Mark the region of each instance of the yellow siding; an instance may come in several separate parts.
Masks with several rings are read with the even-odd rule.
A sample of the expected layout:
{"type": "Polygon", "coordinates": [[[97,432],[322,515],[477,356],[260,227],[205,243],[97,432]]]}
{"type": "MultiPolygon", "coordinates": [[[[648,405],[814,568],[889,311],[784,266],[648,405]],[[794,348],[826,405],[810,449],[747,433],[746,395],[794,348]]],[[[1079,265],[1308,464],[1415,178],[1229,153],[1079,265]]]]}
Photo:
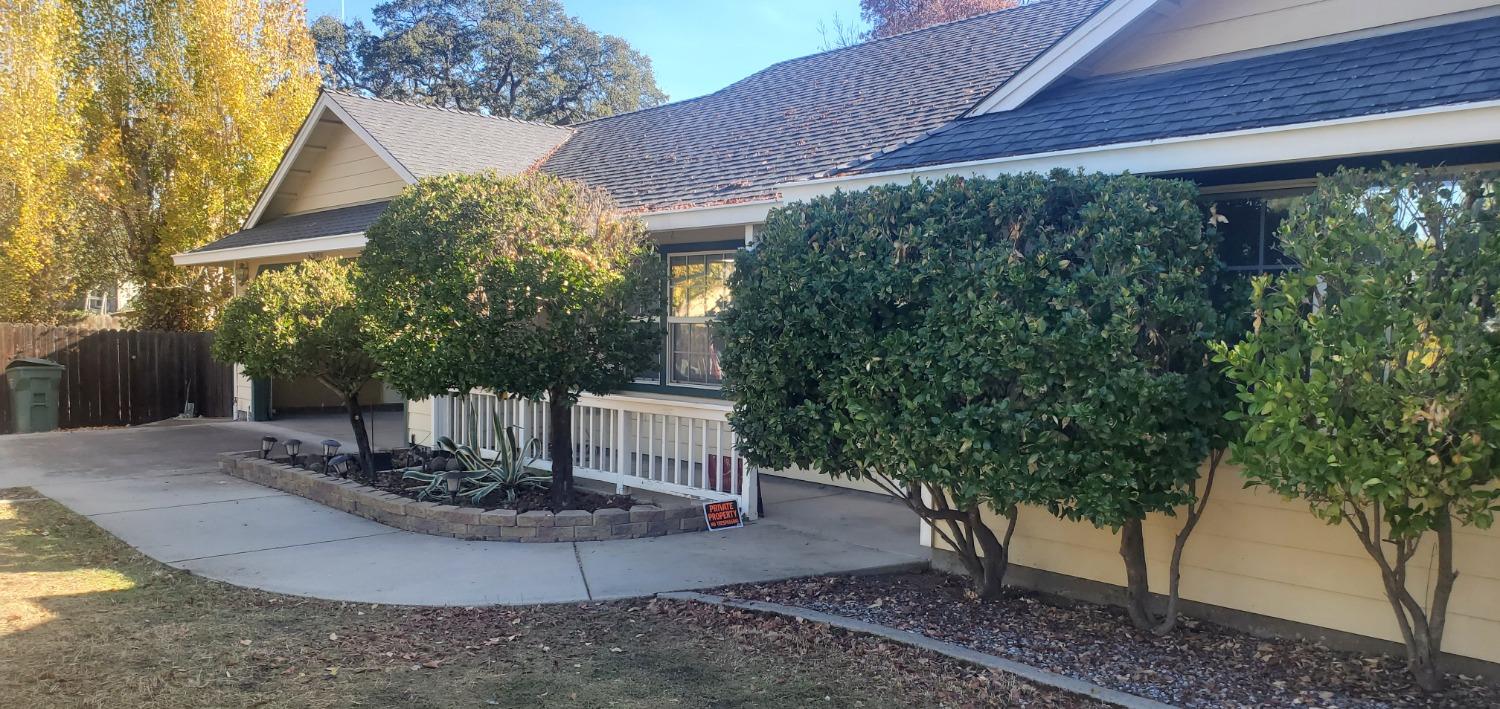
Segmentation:
{"type": "Polygon", "coordinates": [[[434,444],[433,423],[433,403],[431,399],[412,400],[407,403],[408,440],[414,439],[418,444],[429,445],[434,444]]]}
{"type": "MultiPolygon", "coordinates": [[[[1347,526],[1327,526],[1312,516],[1303,505],[1257,489],[1245,489],[1238,469],[1231,466],[1221,471],[1208,510],[1190,540],[1183,559],[1182,596],[1189,600],[1399,642],[1399,629],[1381,588],[1379,572],[1347,526]]],[[[1500,532],[1465,529],[1456,534],[1456,560],[1460,574],[1450,606],[1445,651],[1489,661],[1500,659],[1500,532]]],[[[1116,534],[1086,524],[1061,521],[1038,509],[1022,509],[1010,557],[1015,564],[1121,586],[1125,577],[1116,534]]],[[[1164,594],[1173,537],[1180,526],[1179,519],[1156,514],[1144,526],[1152,590],[1164,594]]],[[[1422,598],[1429,598],[1433,563],[1432,544],[1427,543],[1412,562],[1410,587],[1422,598]]]]}
{"type": "Polygon", "coordinates": [[[250,405],[252,397],[252,386],[250,378],[244,375],[242,366],[236,364],[233,369],[234,385],[234,391],[233,418],[238,419],[249,419],[250,405]]]}
{"type": "Polygon", "coordinates": [[[766,474],[797,480],[874,493],[885,494],[880,488],[873,483],[866,480],[853,480],[845,478],[836,478],[822,474],[814,470],[798,468],[793,468],[788,470],[766,471],[766,474]]]}
{"type": "Polygon", "coordinates": [[[406,183],[375,151],[351,130],[339,122],[323,122],[309,137],[302,151],[294,160],[293,168],[281,185],[267,213],[267,217],[316,211],[394,197],[404,189],[406,183]]]}
{"type": "Polygon", "coordinates": [[[1164,16],[1146,17],[1139,27],[1126,32],[1106,46],[1096,58],[1088,60],[1080,73],[1108,74],[1138,70],[1324,37],[1494,6],[1492,0],[1330,0],[1201,0],[1187,3],[1160,3],[1166,8],[1164,16]]]}

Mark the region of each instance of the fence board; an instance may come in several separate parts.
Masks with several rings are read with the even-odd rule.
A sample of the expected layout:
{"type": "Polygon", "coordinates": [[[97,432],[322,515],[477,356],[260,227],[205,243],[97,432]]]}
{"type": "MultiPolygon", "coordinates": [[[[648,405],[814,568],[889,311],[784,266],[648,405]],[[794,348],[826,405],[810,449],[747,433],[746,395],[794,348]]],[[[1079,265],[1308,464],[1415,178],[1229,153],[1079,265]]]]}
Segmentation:
{"type": "MultiPolygon", "coordinates": [[[[232,416],[233,368],[211,360],[212,333],[150,332],[0,323],[0,367],[18,357],[42,357],[67,366],[59,394],[59,417],[62,428],[133,425],[170,418],[181,413],[186,402],[193,402],[200,415],[214,417],[232,416]]],[[[0,432],[12,431],[9,385],[0,386],[0,432]]]]}

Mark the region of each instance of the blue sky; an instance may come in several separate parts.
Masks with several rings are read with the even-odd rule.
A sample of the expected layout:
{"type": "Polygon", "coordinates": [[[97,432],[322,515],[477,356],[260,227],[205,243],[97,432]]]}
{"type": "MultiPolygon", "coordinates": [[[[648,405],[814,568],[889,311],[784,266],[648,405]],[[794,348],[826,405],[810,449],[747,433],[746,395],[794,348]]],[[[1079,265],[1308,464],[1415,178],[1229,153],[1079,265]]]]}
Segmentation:
{"type": "MultiPolygon", "coordinates": [[[[817,52],[822,41],[817,29],[818,20],[828,21],[836,14],[847,22],[858,21],[858,0],[562,0],[569,13],[580,18],[594,30],[622,37],[652,59],[658,83],[675,101],[714,91],[775,62],[817,52]]],[[[341,0],[306,0],[309,18],[339,13],[341,0]]],[[[345,17],[369,19],[370,8],[379,0],[344,0],[345,17]]]]}

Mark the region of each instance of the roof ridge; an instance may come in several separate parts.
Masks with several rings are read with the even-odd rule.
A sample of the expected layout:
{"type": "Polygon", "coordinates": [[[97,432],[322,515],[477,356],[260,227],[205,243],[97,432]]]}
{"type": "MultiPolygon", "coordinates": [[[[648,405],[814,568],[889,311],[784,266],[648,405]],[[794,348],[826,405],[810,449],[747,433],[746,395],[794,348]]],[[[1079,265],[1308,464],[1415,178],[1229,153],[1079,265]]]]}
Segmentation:
{"type": "Polygon", "coordinates": [[[582,121],[573,125],[581,126],[660,109],[684,105],[712,97],[726,91],[743,82],[780,66],[868,46],[921,33],[969,22],[1005,13],[1047,6],[1063,2],[1075,2],[1084,0],[1019,0],[1017,5],[944,22],[934,24],[884,37],[874,38],[843,47],[838,47],[777,61],[716,90],[699,96],[582,121]]]}
{"type": "Polygon", "coordinates": [[[810,55],[808,57],[834,52],[883,41],[905,37],[914,34],[958,24],[964,23],[1000,14],[1027,9],[1042,7],[1059,2],[1078,1],[1080,0],[1017,0],[1017,4],[1011,6],[977,14],[933,24],[882,37],[874,38],[852,45],[832,49],[810,55]]]}
{"type": "Polygon", "coordinates": [[[327,94],[417,108],[442,111],[456,114],[483,118],[506,122],[560,129],[570,132],[574,131],[573,126],[549,123],[506,116],[498,116],[491,114],[452,107],[432,104],[426,104],[405,100],[369,95],[341,89],[333,89],[324,87],[322,91],[327,94]]]}

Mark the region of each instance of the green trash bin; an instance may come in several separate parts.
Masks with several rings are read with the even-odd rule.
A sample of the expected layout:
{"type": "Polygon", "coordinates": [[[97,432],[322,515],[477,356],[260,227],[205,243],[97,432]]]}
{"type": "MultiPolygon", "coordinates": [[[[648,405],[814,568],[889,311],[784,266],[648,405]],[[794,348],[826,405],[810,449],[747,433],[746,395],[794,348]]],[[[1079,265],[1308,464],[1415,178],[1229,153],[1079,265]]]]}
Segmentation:
{"type": "Polygon", "coordinates": [[[58,427],[59,409],[59,387],[66,366],[49,360],[36,358],[19,358],[9,363],[4,372],[9,390],[14,433],[27,433],[51,431],[58,427]]]}

